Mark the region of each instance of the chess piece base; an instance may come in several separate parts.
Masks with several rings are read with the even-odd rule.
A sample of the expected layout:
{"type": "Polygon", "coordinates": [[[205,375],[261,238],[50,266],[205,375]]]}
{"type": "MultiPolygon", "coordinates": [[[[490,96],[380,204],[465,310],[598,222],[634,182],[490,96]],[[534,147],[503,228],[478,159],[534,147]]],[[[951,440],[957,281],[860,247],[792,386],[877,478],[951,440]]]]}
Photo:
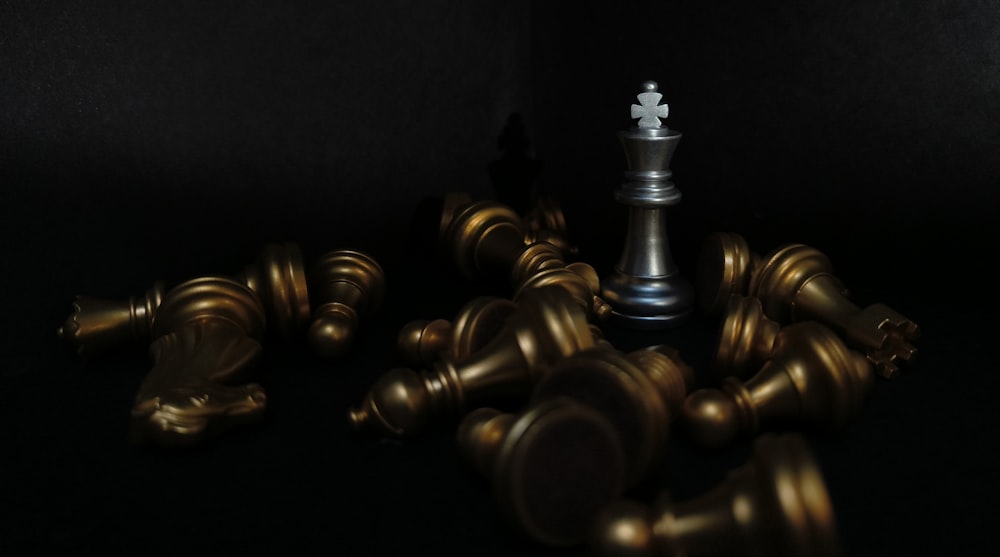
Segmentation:
{"type": "Polygon", "coordinates": [[[603,281],[602,298],[608,302],[613,309],[610,317],[611,323],[618,323],[634,329],[647,330],[657,330],[675,327],[685,323],[692,315],[694,308],[694,293],[692,285],[683,277],[677,274],[654,277],[647,277],[627,275],[619,271],[603,281]]]}

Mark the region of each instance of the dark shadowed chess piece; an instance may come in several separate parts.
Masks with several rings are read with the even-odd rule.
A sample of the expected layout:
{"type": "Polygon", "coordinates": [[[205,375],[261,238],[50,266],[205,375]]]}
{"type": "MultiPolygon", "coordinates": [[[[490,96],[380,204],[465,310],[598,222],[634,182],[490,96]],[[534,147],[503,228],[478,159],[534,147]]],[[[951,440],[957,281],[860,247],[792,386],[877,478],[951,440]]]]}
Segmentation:
{"type": "Polygon", "coordinates": [[[536,182],[542,167],[541,162],[531,157],[529,151],[530,143],[521,114],[510,114],[496,144],[501,152],[501,157],[488,165],[488,173],[492,181],[496,200],[511,207],[520,214],[526,212],[536,195],[536,182]]]}
{"type": "Polygon", "coordinates": [[[713,365],[716,377],[720,381],[731,376],[744,378],[759,370],[770,356],[782,325],[764,315],[761,301],[755,297],[731,294],[719,332],[713,365]]]}
{"type": "Polygon", "coordinates": [[[623,489],[624,460],[619,439],[614,429],[598,411],[566,397],[558,397],[539,402],[516,414],[500,412],[490,408],[480,408],[466,415],[460,422],[457,433],[457,446],[466,459],[491,481],[495,500],[506,519],[523,534],[544,545],[562,547],[583,543],[599,510],[619,498],[623,489]]]}
{"type": "Polygon", "coordinates": [[[665,492],[652,507],[626,498],[609,504],[598,516],[590,543],[592,554],[601,557],[839,557],[841,550],[834,511],[823,476],[804,439],[794,434],[774,435],[768,434],[755,440],[752,460],[731,472],[723,483],[707,493],[692,500],[675,502],[665,492]]]}
{"type": "Polygon", "coordinates": [[[385,286],[385,277],[383,269],[375,259],[360,250],[340,249],[329,252],[316,259],[312,267],[310,278],[313,305],[312,320],[307,334],[309,345],[314,353],[327,360],[334,360],[344,355],[352,346],[360,324],[371,317],[380,307],[384,298],[385,286]]]}
{"type": "Polygon", "coordinates": [[[648,471],[660,462],[669,436],[671,425],[693,383],[693,370],[681,360],[678,351],[668,346],[657,346],[625,354],[603,347],[596,347],[576,354],[558,363],[539,380],[533,393],[532,400],[537,401],[560,396],[568,396],[598,410],[613,426],[621,439],[626,463],[625,486],[630,489],[646,478],[648,471]]]}
{"type": "MultiPolygon", "coordinates": [[[[727,378],[720,389],[708,388],[697,390],[688,396],[683,406],[682,419],[684,428],[697,444],[713,448],[725,446],[742,434],[751,436],[772,427],[816,428],[833,432],[842,431],[860,412],[873,381],[873,366],[862,354],[848,349],[837,335],[824,325],[809,321],[785,326],[775,335],[766,337],[772,344],[753,338],[747,344],[769,355],[761,368],[743,383],[736,377],[727,378]]],[[[731,346],[720,346],[719,352],[732,351],[731,346]]],[[[722,337],[721,343],[731,342],[732,338],[722,337]]]]}
{"type": "Polygon", "coordinates": [[[761,300],[765,315],[782,324],[811,320],[819,321],[833,328],[852,347],[863,351],[876,367],[878,374],[887,379],[899,374],[899,362],[910,362],[917,352],[912,344],[920,335],[918,325],[884,304],[875,304],[862,308],[851,302],[847,289],[833,273],[832,265],[826,255],[812,247],[801,244],[786,244],[773,250],[763,257],[753,254],[747,247],[745,240],[739,234],[718,232],[708,237],[699,256],[698,280],[702,309],[710,314],[716,314],[724,308],[731,293],[753,296],[761,300]]]}
{"type": "MultiPolygon", "coordinates": [[[[149,338],[153,317],[163,299],[164,283],[158,280],[142,299],[130,298],[121,302],[84,296],[76,296],[73,312],[58,331],[59,336],[76,349],[78,356],[89,358],[126,343],[149,338]]],[[[257,294],[265,308],[269,328],[280,335],[287,336],[301,330],[308,321],[310,316],[309,297],[301,251],[298,245],[293,243],[269,243],[264,245],[256,260],[240,272],[233,275],[234,279],[250,288],[257,294]]]]}
{"type": "Polygon", "coordinates": [[[503,330],[484,347],[461,362],[455,362],[445,355],[428,370],[420,372],[405,368],[395,368],[382,375],[371,388],[361,405],[349,412],[349,421],[356,431],[378,435],[404,437],[420,432],[432,416],[461,414],[477,402],[499,398],[527,399],[535,380],[557,362],[578,352],[594,346],[594,338],[585,314],[565,290],[555,287],[544,287],[527,292],[515,311],[508,316],[503,330]]]}
{"type": "Polygon", "coordinates": [[[239,425],[258,421],[262,417],[266,403],[265,393],[259,384],[249,382],[256,372],[262,350],[259,341],[264,332],[265,313],[257,295],[245,285],[224,277],[202,277],[182,283],[167,293],[155,315],[151,333],[155,338],[149,349],[155,364],[141,383],[131,411],[130,435],[133,442],[177,446],[194,445],[239,425]]]}
{"type": "Polygon", "coordinates": [[[458,270],[464,277],[475,280],[492,280],[501,279],[512,286],[515,302],[523,291],[549,284],[557,284],[572,293],[576,301],[595,319],[603,319],[611,310],[597,294],[600,289],[599,276],[590,265],[580,262],[566,263],[563,255],[555,245],[542,241],[526,244],[520,218],[510,207],[494,201],[468,202],[468,198],[459,198],[451,202],[446,201],[441,224],[441,247],[451,257],[458,270]]]}
{"type": "Polygon", "coordinates": [[[670,162],[681,137],[680,133],[661,125],[660,119],[668,116],[668,106],[658,104],[662,97],[653,81],[643,82],[643,92],[638,95],[639,105],[632,104],[631,116],[639,119],[635,127],[619,133],[627,164],[624,182],[616,192],[615,199],[628,207],[628,225],[623,252],[611,275],[603,278],[601,295],[613,309],[612,318],[625,326],[650,330],[670,328],[685,323],[693,312],[694,294],[691,284],[681,276],[671,254],[665,222],[666,208],[679,202],[682,196],[671,180],[670,162]]]}
{"type": "Polygon", "coordinates": [[[461,308],[452,321],[441,319],[411,321],[403,326],[397,338],[397,350],[398,358],[403,365],[414,366],[431,366],[445,354],[456,363],[464,360],[485,346],[503,329],[507,317],[516,310],[517,306],[512,300],[493,296],[480,296],[469,301],[461,308]]]}

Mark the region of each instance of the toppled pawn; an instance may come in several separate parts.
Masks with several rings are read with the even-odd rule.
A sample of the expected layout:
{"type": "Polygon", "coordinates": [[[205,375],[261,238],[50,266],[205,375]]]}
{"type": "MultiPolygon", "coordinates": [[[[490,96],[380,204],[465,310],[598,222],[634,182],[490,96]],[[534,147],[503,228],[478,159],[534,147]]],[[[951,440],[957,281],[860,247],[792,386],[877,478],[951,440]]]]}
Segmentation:
{"type": "Polygon", "coordinates": [[[619,498],[623,490],[624,458],[617,433],[601,414],[592,408],[566,397],[557,397],[540,402],[517,414],[503,413],[491,408],[479,408],[466,415],[458,426],[457,443],[460,451],[470,463],[492,482],[494,498],[503,515],[519,532],[544,545],[562,547],[579,544],[584,541],[597,514],[607,505],[619,498]]]}
{"type": "Polygon", "coordinates": [[[460,362],[486,346],[503,328],[507,317],[517,309],[516,303],[509,299],[492,296],[480,296],[469,301],[461,308],[452,321],[441,319],[412,321],[402,326],[397,339],[397,354],[401,364],[409,366],[425,366],[434,365],[445,353],[454,362],[460,362]]]}
{"type": "Polygon", "coordinates": [[[610,504],[599,513],[590,546],[595,557],[627,556],[640,557],[838,557],[841,550],[834,511],[823,476],[805,441],[795,434],[775,435],[763,435],[755,441],[752,460],[729,473],[725,482],[707,493],[690,501],[674,502],[665,492],[652,507],[626,498],[610,504]]]}
{"type": "Polygon", "coordinates": [[[262,417],[266,403],[266,395],[260,384],[249,382],[256,373],[262,349],[259,341],[264,333],[266,317],[259,298],[245,285],[224,277],[202,277],[182,283],[167,293],[155,316],[151,334],[156,338],[149,348],[154,365],[141,384],[131,411],[130,436],[133,442],[178,446],[194,445],[239,425],[256,422],[262,417]]]}
{"type": "Polygon", "coordinates": [[[588,264],[580,262],[566,263],[563,255],[555,245],[544,241],[537,241],[526,245],[520,218],[511,208],[495,201],[461,202],[446,203],[440,228],[442,250],[450,254],[460,273],[470,279],[496,278],[505,277],[514,290],[516,299],[522,291],[552,284],[560,285],[574,295],[574,300],[586,310],[589,317],[600,320],[610,315],[611,309],[599,296],[600,282],[596,271],[588,264]]]}
{"type": "Polygon", "coordinates": [[[597,347],[581,352],[558,363],[538,381],[532,396],[533,402],[566,395],[599,411],[615,429],[621,440],[626,462],[625,485],[629,489],[643,481],[651,469],[660,463],[670,434],[671,425],[693,383],[693,370],[682,361],[677,350],[667,346],[656,346],[626,354],[603,347],[597,347]]]}
{"type": "Polygon", "coordinates": [[[349,421],[356,431],[379,435],[401,437],[410,436],[422,430],[430,418],[441,415],[458,415],[466,412],[473,404],[492,399],[527,399],[536,380],[557,362],[578,352],[594,346],[594,337],[582,308],[573,302],[567,291],[557,287],[545,287],[527,292],[516,310],[507,319],[503,330],[486,346],[460,363],[445,356],[431,368],[420,372],[406,368],[395,368],[382,375],[371,388],[361,404],[349,412],[349,421]]]}
{"type": "Polygon", "coordinates": [[[701,304],[705,311],[713,314],[723,309],[731,293],[753,296],[761,300],[766,315],[782,324],[814,320],[831,327],[853,347],[863,351],[876,367],[878,374],[886,379],[898,376],[900,362],[910,362],[917,352],[912,343],[921,335],[917,324],[882,303],[860,308],[849,299],[847,290],[834,273],[828,257],[814,248],[801,244],[787,244],[773,250],[763,257],[756,256],[747,248],[745,240],[736,233],[715,233],[707,239],[699,256],[698,282],[702,297],[701,304]]]}
{"type": "MultiPolygon", "coordinates": [[[[165,289],[163,281],[157,281],[141,300],[134,297],[121,301],[109,300],[80,295],[75,298],[73,312],[58,330],[58,335],[75,348],[78,355],[83,358],[93,357],[125,343],[149,339],[154,316],[163,299],[165,289]]],[[[268,243],[263,246],[256,260],[231,277],[254,291],[260,299],[266,313],[269,327],[281,336],[288,336],[302,329],[310,316],[308,287],[300,248],[296,243],[268,243]]]]}
{"type": "Polygon", "coordinates": [[[371,317],[380,307],[384,298],[385,286],[385,274],[380,264],[370,255],[358,250],[342,249],[326,253],[315,261],[310,278],[310,290],[312,294],[312,320],[308,330],[308,342],[313,352],[322,358],[332,360],[340,358],[352,347],[360,324],[371,317]]]}
{"type": "MultiPolygon", "coordinates": [[[[760,346],[771,355],[758,372],[744,382],[735,377],[726,378],[720,389],[704,388],[691,393],[684,402],[682,417],[684,428],[696,443],[709,448],[723,447],[733,441],[741,434],[752,436],[769,427],[815,428],[835,432],[842,431],[859,413],[872,386],[873,374],[871,363],[861,354],[847,348],[838,336],[828,328],[816,322],[804,322],[785,326],[775,335],[771,347],[751,341],[751,345],[760,346]]],[[[732,349],[724,345],[719,348],[720,352],[732,349]]],[[[731,339],[724,337],[720,340],[724,344],[731,339]]]]}

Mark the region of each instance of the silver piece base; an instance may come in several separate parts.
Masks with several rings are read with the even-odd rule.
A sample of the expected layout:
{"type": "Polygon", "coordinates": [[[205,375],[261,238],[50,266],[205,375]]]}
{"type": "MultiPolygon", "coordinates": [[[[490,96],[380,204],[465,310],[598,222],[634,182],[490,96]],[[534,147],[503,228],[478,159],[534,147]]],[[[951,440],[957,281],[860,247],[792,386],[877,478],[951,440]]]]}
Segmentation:
{"type": "Polygon", "coordinates": [[[692,315],[695,307],[693,286],[686,279],[678,274],[655,277],[642,277],[626,275],[620,271],[602,280],[602,291],[601,296],[612,308],[611,321],[626,327],[641,330],[658,330],[676,327],[686,322],[692,315]]]}

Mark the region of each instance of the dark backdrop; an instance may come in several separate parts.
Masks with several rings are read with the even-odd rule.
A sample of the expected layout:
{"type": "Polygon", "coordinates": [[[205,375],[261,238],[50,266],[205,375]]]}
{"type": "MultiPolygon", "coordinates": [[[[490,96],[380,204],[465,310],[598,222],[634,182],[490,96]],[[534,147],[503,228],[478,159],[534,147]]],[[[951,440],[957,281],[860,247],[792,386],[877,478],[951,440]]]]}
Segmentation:
{"type": "MultiPolygon", "coordinates": [[[[390,365],[395,332],[409,319],[450,317],[468,298],[489,289],[462,279],[431,253],[436,199],[450,191],[500,198],[497,169],[559,199],[582,258],[606,273],[622,247],[625,211],[612,201],[624,164],[617,138],[642,80],[655,79],[670,106],[668,125],[684,134],[671,168],[684,200],[667,213],[671,245],[682,272],[690,275],[703,237],[714,230],[740,231],[758,252],[791,241],[809,243],[827,253],[858,304],[884,302],[922,325],[919,357],[901,380],[878,383],[858,421],[841,437],[809,436],[832,496],[848,555],[989,554],[997,462],[990,452],[994,426],[991,275],[1000,164],[1000,7],[994,1],[633,3],[403,2],[81,3],[0,1],[0,308],[0,447],[0,546],[10,553],[204,553],[383,554],[406,551],[452,554],[556,554],[512,533],[495,512],[487,481],[458,458],[447,425],[405,443],[361,438],[348,431],[344,413],[390,365]],[[298,340],[266,342],[267,419],[187,452],[129,446],[124,435],[132,396],[150,365],[142,345],[85,364],[54,338],[75,294],[120,298],[143,292],[155,281],[240,270],[266,241],[297,241],[309,257],[343,246],[369,250],[387,269],[387,301],[345,360],[322,364],[298,340]]],[[[746,457],[747,444],[714,455],[696,451],[677,440],[661,472],[636,498],[668,489],[677,500],[703,493],[746,457]]],[[[674,343],[698,370],[711,357],[712,322],[700,316],[682,329],[651,336],[611,331],[627,350],[655,342],[674,343]]]]}

